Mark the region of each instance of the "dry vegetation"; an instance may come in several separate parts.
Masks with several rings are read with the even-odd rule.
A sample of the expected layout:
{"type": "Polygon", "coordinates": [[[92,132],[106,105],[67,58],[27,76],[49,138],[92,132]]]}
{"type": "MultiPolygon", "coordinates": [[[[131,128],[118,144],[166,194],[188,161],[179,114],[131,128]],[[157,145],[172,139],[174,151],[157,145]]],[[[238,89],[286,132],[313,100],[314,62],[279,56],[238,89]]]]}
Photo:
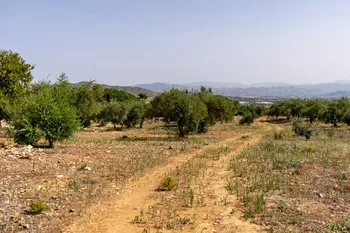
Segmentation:
{"type": "Polygon", "coordinates": [[[175,127],[163,127],[163,124],[152,124],[143,129],[133,129],[125,131],[110,131],[106,128],[93,128],[85,132],[79,132],[70,140],[57,144],[54,149],[42,148],[27,149],[26,147],[15,145],[2,134],[0,154],[0,232],[57,232],[79,215],[89,206],[102,201],[106,198],[117,195],[121,192],[126,182],[131,178],[136,178],[151,168],[159,165],[166,164],[169,157],[198,150],[204,146],[226,138],[230,136],[230,125],[218,125],[220,130],[213,129],[210,133],[203,135],[192,135],[184,140],[179,140],[174,131],[175,127]],[[40,215],[29,214],[31,201],[44,201],[49,208],[40,215]]]}
{"type": "Polygon", "coordinates": [[[314,125],[313,135],[310,140],[293,135],[290,123],[257,122],[251,126],[239,126],[235,123],[214,125],[207,134],[190,135],[185,139],[177,139],[174,127],[163,127],[163,124],[147,124],[144,129],[132,129],[124,131],[110,131],[106,128],[93,127],[89,130],[79,132],[70,140],[57,144],[54,149],[42,148],[29,148],[16,146],[3,136],[0,140],[2,147],[0,151],[0,232],[59,232],[67,226],[86,215],[86,211],[89,207],[102,204],[107,200],[116,199],[124,193],[125,185],[168,163],[169,158],[193,154],[193,156],[162,174],[163,178],[155,181],[158,185],[153,191],[152,200],[142,208],[135,210],[137,214],[127,220],[141,232],[257,232],[261,231],[280,232],[350,232],[350,147],[349,143],[350,131],[346,127],[336,128],[320,125],[314,125]]]}
{"type": "Polygon", "coordinates": [[[307,141],[303,138],[294,136],[288,124],[279,126],[279,130],[266,134],[263,140],[258,145],[248,148],[237,156],[232,157],[229,166],[231,173],[232,190],[245,206],[244,219],[255,218],[254,222],[267,226],[270,232],[350,232],[350,220],[350,159],[349,146],[350,132],[348,128],[337,128],[314,125],[314,135],[307,141]]]}

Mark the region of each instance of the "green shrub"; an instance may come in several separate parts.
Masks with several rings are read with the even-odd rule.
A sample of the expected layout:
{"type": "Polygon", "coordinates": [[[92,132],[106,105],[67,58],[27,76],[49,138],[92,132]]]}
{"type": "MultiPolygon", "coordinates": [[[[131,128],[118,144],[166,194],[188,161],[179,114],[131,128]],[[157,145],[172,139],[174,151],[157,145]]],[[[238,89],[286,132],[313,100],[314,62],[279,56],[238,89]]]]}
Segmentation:
{"type": "Polygon", "coordinates": [[[305,139],[310,139],[312,135],[312,129],[310,125],[306,124],[304,120],[300,118],[296,118],[293,122],[293,124],[292,129],[294,133],[298,136],[304,136],[307,138],[305,139]]]}
{"type": "Polygon", "coordinates": [[[253,123],[254,122],[254,118],[251,112],[247,112],[242,118],[239,122],[240,125],[249,125],[253,123]]]}
{"type": "Polygon", "coordinates": [[[161,182],[161,183],[158,188],[158,191],[170,191],[176,187],[176,182],[175,178],[171,176],[168,176],[164,178],[161,182]]]}
{"type": "Polygon", "coordinates": [[[342,220],[338,222],[334,222],[330,223],[326,226],[325,233],[346,233],[350,232],[350,220],[348,219],[343,218],[342,220]]]}
{"type": "Polygon", "coordinates": [[[54,142],[67,138],[73,135],[78,126],[76,118],[76,113],[74,107],[69,104],[63,97],[64,93],[61,93],[65,90],[61,90],[55,86],[50,86],[48,85],[41,88],[37,93],[33,93],[23,99],[21,103],[10,107],[7,110],[10,117],[10,122],[13,127],[13,133],[15,142],[33,145],[37,144],[40,139],[43,138],[48,142],[50,147],[53,147],[54,142]]]}
{"type": "Polygon", "coordinates": [[[315,152],[316,151],[316,147],[313,145],[308,145],[305,147],[305,151],[308,152],[315,152]]]}
{"type": "Polygon", "coordinates": [[[39,214],[48,209],[48,205],[43,201],[41,200],[37,200],[39,201],[31,201],[29,205],[29,208],[28,213],[33,214],[39,214]]]}

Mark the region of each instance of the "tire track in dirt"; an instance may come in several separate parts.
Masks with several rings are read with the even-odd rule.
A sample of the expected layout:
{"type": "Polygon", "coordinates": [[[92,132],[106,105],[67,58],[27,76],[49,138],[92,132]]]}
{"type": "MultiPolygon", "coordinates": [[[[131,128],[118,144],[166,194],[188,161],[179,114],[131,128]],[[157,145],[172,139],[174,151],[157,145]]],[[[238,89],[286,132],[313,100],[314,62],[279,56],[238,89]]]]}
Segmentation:
{"type": "MultiPolygon", "coordinates": [[[[166,165],[152,169],[148,173],[126,186],[118,197],[95,206],[89,208],[84,218],[79,219],[62,232],[72,232],[77,233],[81,232],[88,233],[116,233],[120,232],[125,233],[132,233],[143,232],[143,229],[136,224],[132,224],[132,219],[139,214],[141,209],[146,209],[150,206],[157,203],[160,197],[155,190],[158,186],[161,179],[171,170],[195,157],[197,155],[207,150],[215,148],[219,146],[231,144],[241,138],[242,134],[223,141],[218,144],[207,146],[193,153],[174,157],[169,159],[169,161],[166,165]]],[[[199,207],[199,212],[204,213],[213,213],[204,221],[196,221],[197,227],[189,232],[191,232],[259,232],[263,231],[261,227],[241,219],[242,212],[238,210],[232,215],[231,213],[232,207],[216,205],[209,205],[205,207],[199,207]]],[[[260,140],[260,136],[250,135],[249,139],[242,141],[241,145],[233,149],[230,153],[216,161],[214,167],[215,171],[211,177],[207,189],[211,191],[214,198],[210,201],[215,202],[227,196],[227,192],[225,188],[225,178],[228,172],[227,167],[230,157],[240,152],[247,146],[256,143],[260,140]]],[[[231,206],[240,205],[232,194],[228,200],[231,206]]],[[[171,231],[161,230],[160,232],[177,232],[171,231]]]]}

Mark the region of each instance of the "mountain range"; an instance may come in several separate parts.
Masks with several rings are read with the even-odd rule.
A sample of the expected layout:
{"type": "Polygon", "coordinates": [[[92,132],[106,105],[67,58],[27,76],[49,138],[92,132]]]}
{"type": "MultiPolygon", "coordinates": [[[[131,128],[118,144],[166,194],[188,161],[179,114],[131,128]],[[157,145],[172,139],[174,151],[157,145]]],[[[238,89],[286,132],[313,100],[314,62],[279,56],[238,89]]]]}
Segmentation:
{"type": "Polygon", "coordinates": [[[300,84],[294,85],[283,83],[259,83],[247,85],[239,83],[230,83],[208,82],[194,82],[182,84],[171,84],[159,82],[156,83],[140,84],[133,86],[150,90],[156,92],[161,92],[168,89],[173,88],[197,90],[202,86],[212,89],[215,94],[227,96],[246,98],[319,98],[339,98],[343,96],[350,97],[350,82],[342,80],[334,82],[313,84],[300,84]]]}

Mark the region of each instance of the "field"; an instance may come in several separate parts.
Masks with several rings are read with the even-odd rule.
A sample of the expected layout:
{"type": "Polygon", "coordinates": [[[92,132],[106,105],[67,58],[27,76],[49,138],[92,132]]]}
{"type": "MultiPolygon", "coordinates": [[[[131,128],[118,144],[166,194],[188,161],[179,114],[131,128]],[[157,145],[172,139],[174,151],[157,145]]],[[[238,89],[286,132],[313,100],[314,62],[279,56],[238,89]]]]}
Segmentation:
{"type": "Polygon", "coordinates": [[[177,138],[174,126],[161,123],[147,123],[143,129],[129,129],[122,131],[113,131],[113,127],[93,127],[75,134],[73,138],[56,144],[54,149],[44,148],[31,148],[16,146],[2,135],[0,154],[0,232],[144,232],[284,232],[349,232],[350,226],[350,131],[345,126],[337,128],[322,124],[313,124],[313,135],[310,140],[295,136],[288,121],[271,121],[261,118],[250,126],[239,126],[237,122],[222,124],[218,123],[205,134],[188,135],[185,139],[177,138]],[[34,210],[43,210],[41,214],[35,214],[34,210]]]}

